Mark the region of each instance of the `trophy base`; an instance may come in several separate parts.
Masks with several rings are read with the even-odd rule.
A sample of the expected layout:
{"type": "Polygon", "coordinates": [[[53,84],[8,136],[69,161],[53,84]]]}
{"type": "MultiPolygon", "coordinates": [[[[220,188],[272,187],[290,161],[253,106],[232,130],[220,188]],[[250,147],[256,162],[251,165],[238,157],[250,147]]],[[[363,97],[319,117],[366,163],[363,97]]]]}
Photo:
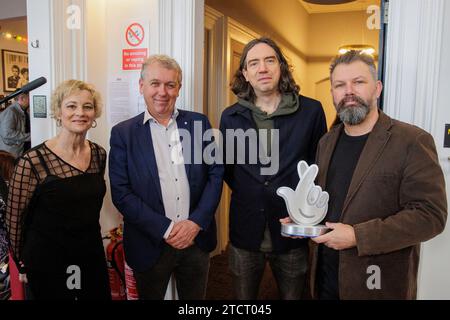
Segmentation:
{"type": "Polygon", "coordinates": [[[288,223],[290,224],[282,224],[281,230],[281,234],[284,236],[291,236],[312,237],[316,237],[324,234],[330,229],[324,225],[315,225],[313,226],[301,225],[293,223],[288,223]]]}

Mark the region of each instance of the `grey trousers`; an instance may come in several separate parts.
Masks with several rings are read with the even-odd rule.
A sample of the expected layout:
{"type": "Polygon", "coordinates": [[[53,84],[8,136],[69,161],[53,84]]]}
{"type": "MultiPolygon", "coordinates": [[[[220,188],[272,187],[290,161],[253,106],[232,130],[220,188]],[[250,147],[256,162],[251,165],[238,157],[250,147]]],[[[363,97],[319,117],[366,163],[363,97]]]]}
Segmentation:
{"type": "Polygon", "coordinates": [[[264,271],[267,260],[273,272],[281,299],[286,300],[300,300],[305,286],[306,278],[308,255],[308,247],[296,248],[282,254],[267,253],[261,252],[254,252],[234,247],[230,242],[229,249],[229,267],[232,275],[235,298],[241,300],[256,300],[257,298],[260,284],[264,271]]]}

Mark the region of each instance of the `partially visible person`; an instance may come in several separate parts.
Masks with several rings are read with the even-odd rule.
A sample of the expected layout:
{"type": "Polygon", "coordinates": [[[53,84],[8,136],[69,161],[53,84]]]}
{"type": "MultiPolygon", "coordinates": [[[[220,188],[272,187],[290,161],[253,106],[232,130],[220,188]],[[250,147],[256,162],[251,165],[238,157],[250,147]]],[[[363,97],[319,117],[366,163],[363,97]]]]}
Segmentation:
{"type": "MultiPolygon", "coordinates": [[[[0,113],[4,111],[4,108],[5,110],[7,106],[6,103],[2,103],[4,104],[0,104],[0,113]]],[[[5,96],[2,94],[0,94],[0,100],[4,98],[5,96]]]]}
{"type": "Polygon", "coordinates": [[[11,67],[12,75],[7,78],[7,80],[8,88],[12,89],[13,87],[14,89],[18,88],[18,83],[19,85],[20,78],[19,73],[20,75],[20,70],[19,66],[15,65],[14,65],[11,67]]]}
{"type": "MultiPolygon", "coordinates": [[[[7,101],[2,104],[0,104],[0,113],[2,113],[5,109],[11,105],[11,101],[7,100],[9,101],[7,101]]],[[[4,98],[5,96],[2,94],[0,94],[0,100],[4,98]]]]}
{"type": "Polygon", "coordinates": [[[13,172],[14,166],[15,157],[10,153],[3,150],[0,150],[0,194],[4,200],[5,198],[6,200],[8,194],[7,189],[11,177],[13,172]]]}
{"type": "Polygon", "coordinates": [[[10,153],[0,150],[0,300],[5,300],[9,298],[11,294],[9,269],[10,271],[9,260],[9,244],[7,230],[5,222],[6,200],[7,202],[8,184],[13,172],[15,158],[10,153]]]}
{"type": "Polygon", "coordinates": [[[112,128],[110,143],[109,172],[113,202],[124,217],[124,249],[126,261],[134,271],[139,298],[145,300],[160,300],[164,298],[171,275],[175,275],[178,297],[183,300],[204,299],[205,295],[209,269],[209,253],[217,246],[215,212],[221,197],[223,172],[223,166],[214,162],[208,164],[202,156],[206,148],[210,148],[216,142],[203,140],[203,134],[211,127],[207,117],[201,114],[176,108],[175,104],[182,85],[182,71],[179,65],[173,58],[163,55],[151,55],[143,65],[139,84],[147,109],[137,116],[122,122],[112,128]]]}
{"type": "Polygon", "coordinates": [[[78,80],[68,80],[59,85],[53,93],[51,104],[53,116],[60,131],[58,135],[33,148],[20,157],[11,180],[6,213],[6,221],[15,262],[19,265],[22,281],[27,282],[34,299],[93,300],[107,300],[111,298],[109,287],[106,263],[100,230],[99,217],[106,189],[104,174],[106,163],[106,152],[102,147],[86,139],[89,129],[96,126],[96,120],[101,114],[100,94],[90,85],[78,80]]]}
{"type": "Polygon", "coordinates": [[[29,106],[29,93],[25,93],[17,96],[13,104],[0,113],[0,149],[11,153],[16,158],[23,155],[25,143],[30,141],[30,131],[27,132],[27,122],[29,118],[28,112],[29,106]]]}
{"type": "Polygon", "coordinates": [[[18,83],[17,88],[21,88],[25,85],[28,84],[29,80],[29,73],[28,68],[22,68],[20,72],[21,73],[21,77],[18,83]]]}
{"type": "MultiPolygon", "coordinates": [[[[2,194],[0,194],[0,300],[5,300],[9,299],[10,295],[10,280],[8,264],[8,250],[9,246],[4,216],[6,209],[5,199],[4,199],[2,194]]],[[[0,188],[6,188],[6,184],[0,176],[0,188]]]]}
{"type": "Polygon", "coordinates": [[[220,129],[225,139],[225,156],[226,162],[224,178],[231,190],[229,264],[232,275],[235,299],[257,300],[260,284],[267,261],[269,263],[278,287],[281,299],[290,300],[301,299],[306,281],[308,253],[308,244],[306,240],[289,239],[281,236],[279,218],[287,216],[287,209],[282,198],[275,193],[280,186],[294,187],[297,183],[297,165],[300,160],[304,160],[310,164],[314,163],[315,155],[318,141],[326,131],[325,115],[320,102],[299,94],[300,89],[294,80],[289,64],[276,43],[268,37],[251,40],[244,48],[240,63],[232,84],[232,89],[238,98],[238,102],[224,110],[221,117],[220,129]],[[261,159],[256,163],[251,163],[252,151],[258,148],[264,148],[257,153],[265,152],[271,159],[270,166],[274,169],[269,171],[261,159]],[[267,145],[259,146],[257,141],[250,139],[245,135],[239,135],[239,131],[260,136],[268,135],[267,145]],[[245,152],[242,156],[234,152],[228,145],[245,145],[245,152]],[[227,132],[237,133],[234,142],[227,132]],[[279,137],[279,140],[271,141],[271,137],[279,137]]]}

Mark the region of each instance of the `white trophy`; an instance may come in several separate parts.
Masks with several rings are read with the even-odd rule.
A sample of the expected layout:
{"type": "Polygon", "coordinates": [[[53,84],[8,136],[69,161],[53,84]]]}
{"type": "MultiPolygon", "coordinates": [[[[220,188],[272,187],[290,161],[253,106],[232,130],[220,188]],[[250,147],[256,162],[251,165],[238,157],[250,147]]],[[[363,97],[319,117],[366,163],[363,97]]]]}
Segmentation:
{"type": "Polygon", "coordinates": [[[298,173],[300,180],[295,190],[288,187],[281,187],[277,189],[277,195],[281,196],[285,201],[290,219],[295,223],[282,224],[281,230],[281,234],[285,236],[317,237],[327,232],[328,228],[324,225],[318,225],[327,215],[329,195],[326,191],[322,191],[321,187],[314,184],[314,181],[318,173],[318,166],[314,164],[310,166],[304,161],[300,161],[297,166],[298,173]]]}

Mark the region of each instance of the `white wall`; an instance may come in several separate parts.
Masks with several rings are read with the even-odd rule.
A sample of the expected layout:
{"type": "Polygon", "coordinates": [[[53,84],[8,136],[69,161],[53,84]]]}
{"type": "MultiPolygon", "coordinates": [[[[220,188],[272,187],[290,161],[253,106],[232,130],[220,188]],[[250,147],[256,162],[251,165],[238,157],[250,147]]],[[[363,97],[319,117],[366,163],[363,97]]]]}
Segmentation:
{"type": "Polygon", "coordinates": [[[46,96],[48,110],[50,110],[50,96],[53,83],[52,52],[52,43],[49,31],[51,29],[50,4],[50,0],[28,0],[27,5],[28,45],[29,61],[29,79],[35,79],[43,76],[48,80],[46,84],[34,90],[30,93],[31,111],[31,141],[33,146],[38,144],[52,136],[55,128],[54,124],[49,118],[45,119],[38,119],[33,117],[33,96],[40,95],[46,96]],[[30,45],[37,41],[39,41],[39,48],[34,48],[30,45]]]}
{"type": "MultiPolygon", "coordinates": [[[[434,137],[442,168],[445,175],[447,187],[447,200],[449,200],[450,166],[449,160],[450,150],[443,148],[444,124],[450,122],[450,110],[448,103],[450,96],[450,62],[448,58],[450,53],[450,22],[445,19],[450,13],[450,3],[445,0],[434,0],[430,1],[416,0],[390,0],[389,24],[387,38],[385,97],[385,112],[395,118],[418,126],[431,133],[434,137]]],[[[450,231],[447,227],[442,234],[422,244],[418,283],[418,299],[450,299],[450,231]]]]}
{"type": "MultiPolygon", "coordinates": [[[[111,101],[108,94],[110,81],[119,77],[130,83],[130,101],[138,102],[139,92],[138,83],[139,71],[122,71],[122,49],[125,48],[124,39],[126,25],[135,20],[146,21],[149,26],[149,34],[146,38],[148,42],[139,47],[148,47],[150,55],[158,52],[159,33],[158,24],[158,0],[134,0],[125,2],[117,0],[88,0],[86,4],[86,55],[87,59],[86,74],[86,81],[93,83],[102,95],[104,107],[102,116],[97,120],[98,126],[89,132],[89,138],[103,146],[108,151],[111,126],[109,119],[111,111],[111,101]]],[[[105,198],[100,221],[103,233],[117,226],[122,218],[112,203],[109,188],[108,171],[105,175],[107,182],[108,191],[105,198]]],[[[136,110],[135,106],[129,107],[136,110]]]]}
{"type": "MultiPolygon", "coordinates": [[[[450,232],[449,223],[447,223],[446,229],[443,234],[425,243],[422,248],[422,260],[420,272],[418,297],[421,299],[450,299],[450,232]]],[[[447,203],[450,204],[450,148],[443,148],[444,129],[446,124],[450,124],[450,106],[449,108],[450,95],[450,19],[444,19],[444,25],[442,39],[442,49],[439,67],[440,73],[438,83],[437,111],[432,133],[436,143],[442,168],[445,176],[447,189],[447,203]]],[[[450,17],[450,2],[446,0],[444,4],[445,9],[443,17],[450,17]]]]}

